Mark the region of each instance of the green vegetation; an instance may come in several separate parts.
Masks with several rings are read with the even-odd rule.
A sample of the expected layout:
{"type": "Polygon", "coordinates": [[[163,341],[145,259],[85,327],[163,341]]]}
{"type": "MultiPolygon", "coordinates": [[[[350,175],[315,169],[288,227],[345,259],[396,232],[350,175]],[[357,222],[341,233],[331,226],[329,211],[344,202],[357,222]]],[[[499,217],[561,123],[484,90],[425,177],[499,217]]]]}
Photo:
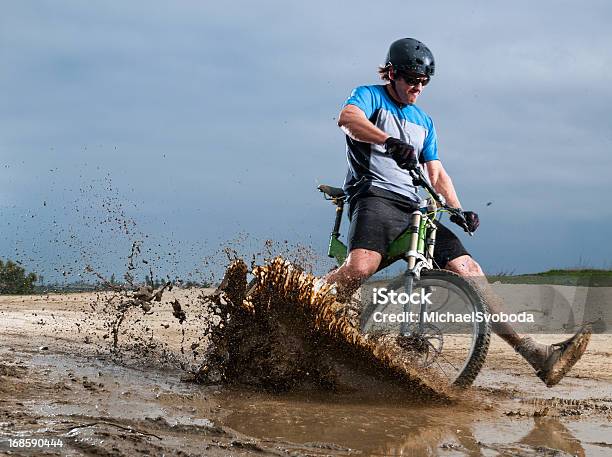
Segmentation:
{"type": "MultiPolygon", "coordinates": [[[[51,293],[58,294],[64,294],[99,291],[133,290],[143,284],[138,281],[132,286],[120,281],[116,281],[116,277],[113,273],[108,281],[101,281],[89,282],[83,280],[67,283],[48,283],[44,285],[35,285],[31,293],[34,294],[47,294],[51,293]]],[[[204,281],[200,282],[192,281],[185,282],[177,279],[172,282],[174,287],[183,289],[194,288],[203,288],[212,287],[210,282],[204,281]]],[[[158,289],[166,284],[166,281],[156,280],[151,282],[149,276],[146,276],[144,284],[152,287],[158,289]]]]}
{"type": "Polygon", "coordinates": [[[582,268],[580,269],[553,269],[543,272],[518,275],[501,274],[488,276],[489,282],[499,282],[507,284],[538,284],[561,285],[599,287],[612,287],[612,270],[582,268]]]}
{"type": "Polygon", "coordinates": [[[25,269],[18,264],[10,260],[3,262],[0,258],[0,294],[15,294],[17,295],[33,293],[34,289],[34,284],[38,278],[35,273],[26,273],[25,269]]]}

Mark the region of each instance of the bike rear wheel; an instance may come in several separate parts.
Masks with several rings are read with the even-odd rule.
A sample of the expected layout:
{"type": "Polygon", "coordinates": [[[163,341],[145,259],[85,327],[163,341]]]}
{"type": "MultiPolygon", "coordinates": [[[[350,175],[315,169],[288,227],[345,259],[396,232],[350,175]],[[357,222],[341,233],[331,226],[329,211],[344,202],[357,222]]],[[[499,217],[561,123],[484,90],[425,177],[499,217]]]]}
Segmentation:
{"type": "Polygon", "coordinates": [[[488,307],[478,289],[467,279],[447,270],[423,270],[420,279],[413,281],[411,291],[405,291],[406,279],[403,275],[385,283],[378,282],[367,285],[361,290],[362,297],[373,297],[374,286],[379,290],[383,287],[398,294],[407,292],[417,297],[424,297],[432,303],[428,305],[428,317],[420,326],[418,320],[420,304],[410,305],[414,321],[409,324],[410,333],[404,333],[406,324],[386,321],[379,322],[387,316],[403,314],[407,318],[403,304],[394,303],[380,303],[385,300],[373,300],[365,304],[361,316],[362,332],[376,334],[396,335],[398,344],[407,351],[415,362],[428,369],[436,371],[450,384],[459,387],[467,387],[471,385],[482,368],[487,354],[490,341],[490,326],[484,317],[489,315],[488,307]]]}

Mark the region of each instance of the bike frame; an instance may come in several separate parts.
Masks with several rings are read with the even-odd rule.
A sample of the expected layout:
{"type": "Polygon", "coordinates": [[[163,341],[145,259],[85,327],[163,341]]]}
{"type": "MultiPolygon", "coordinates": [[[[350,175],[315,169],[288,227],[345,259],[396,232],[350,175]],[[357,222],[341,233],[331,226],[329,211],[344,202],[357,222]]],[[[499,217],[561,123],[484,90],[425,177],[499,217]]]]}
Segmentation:
{"type": "MultiPolygon", "coordinates": [[[[436,229],[434,221],[439,209],[432,210],[431,205],[422,207],[411,214],[409,227],[392,242],[377,271],[380,271],[401,259],[408,262],[408,271],[418,277],[421,269],[426,268],[433,269],[433,255],[435,247],[436,229]]],[[[347,247],[339,238],[340,221],[343,210],[342,206],[337,206],[336,221],[330,237],[328,248],[328,256],[335,259],[339,266],[346,260],[348,253],[347,247]]]]}
{"type": "MultiPolygon", "coordinates": [[[[450,211],[441,198],[425,179],[420,169],[410,172],[415,184],[423,187],[431,195],[426,204],[422,206],[411,214],[409,227],[397,237],[390,245],[377,271],[380,271],[401,259],[405,260],[408,264],[407,273],[412,275],[418,279],[423,268],[434,269],[433,256],[435,248],[436,232],[435,220],[438,213],[450,211]]],[[[330,199],[336,206],[336,216],[328,247],[328,256],[335,259],[339,266],[346,260],[348,253],[347,247],[340,239],[340,229],[345,201],[345,198],[332,198],[330,199]]]]}
{"type": "MultiPolygon", "coordinates": [[[[402,259],[407,262],[407,269],[405,273],[405,291],[411,294],[414,281],[419,280],[422,269],[434,269],[434,256],[437,228],[435,222],[437,213],[455,211],[455,209],[447,207],[441,196],[431,187],[423,175],[422,170],[418,169],[410,172],[414,185],[423,187],[430,196],[425,204],[410,215],[410,223],[407,229],[398,236],[390,245],[386,254],[383,258],[377,272],[402,259]]],[[[336,205],[336,216],[328,247],[328,256],[336,259],[339,266],[346,260],[348,253],[347,247],[340,239],[340,228],[345,201],[343,197],[329,199],[336,205]]],[[[401,328],[402,335],[417,334],[423,333],[424,314],[428,311],[426,303],[421,303],[419,311],[420,318],[418,332],[410,332],[407,323],[402,323],[401,328]]],[[[404,307],[404,312],[410,312],[408,303],[404,307]]]]}

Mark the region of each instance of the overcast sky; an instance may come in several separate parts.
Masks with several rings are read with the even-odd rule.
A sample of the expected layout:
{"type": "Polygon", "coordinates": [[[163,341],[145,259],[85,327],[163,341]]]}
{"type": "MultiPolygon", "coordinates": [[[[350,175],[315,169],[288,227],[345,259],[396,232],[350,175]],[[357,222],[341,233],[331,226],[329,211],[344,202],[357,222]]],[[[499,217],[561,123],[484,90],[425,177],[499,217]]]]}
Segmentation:
{"type": "Polygon", "coordinates": [[[0,257],[17,259],[53,280],[63,271],[79,272],[88,261],[105,274],[123,269],[132,239],[142,238],[149,255],[160,255],[163,270],[175,275],[208,268],[201,260],[231,240],[247,253],[267,238],[305,244],[323,256],[334,212],[315,189],[317,183],[341,184],[346,171],[344,139],[335,122],[340,107],[354,86],[377,83],[376,66],[382,63],[390,41],[410,35],[426,43],[436,56],[436,75],[418,101],[436,122],[442,161],[454,180],[464,207],[480,213],[482,223],[477,235],[464,243],[488,272],[525,272],[572,266],[612,267],[612,244],[609,240],[611,220],[612,125],[608,111],[612,103],[612,4],[604,1],[576,2],[348,2],[68,1],[4,2],[0,24],[0,257]],[[126,235],[122,222],[131,221],[126,235]]]}

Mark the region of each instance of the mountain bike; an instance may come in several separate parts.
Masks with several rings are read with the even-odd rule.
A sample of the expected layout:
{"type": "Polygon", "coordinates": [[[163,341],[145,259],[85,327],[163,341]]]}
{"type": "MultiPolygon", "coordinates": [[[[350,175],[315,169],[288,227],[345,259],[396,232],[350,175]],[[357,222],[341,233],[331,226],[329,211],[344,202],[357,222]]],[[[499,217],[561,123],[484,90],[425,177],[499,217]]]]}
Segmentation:
{"type": "MultiPolygon", "coordinates": [[[[407,266],[404,272],[391,280],[370,280],[360,287],[362,305],[361,316],[361,331],[375,335],[392,335],[403,350],[418,364],[425,368],[436,370],[451,384],[458,387],[466,387],[472,384],[484,364],[490,341],[490,327],[484,316],[489,314],[488,307],[478,289],[470,280],[435,265],[434,256],[438,219],[445,213],[456,216],[469,234],[462,210],[446,205],[444,198],[433,189],[422,173],[421,168],[410,172],[414,185],[423,188],[429,196],[409,217],[407,228],[390,245],[378,269],[379,272],[400,260],[406,261],[407,266]],[[395,300],[375,299],[382,289],[404,299],[395,300]],[[412,300],[420,296],[428,299],[412,300]]],[[[328,253],[340,266],[348,256],[347,247],[341,240],[340,230],[346,199],[343,189],[320,184],[318,188],[336,207],[335,221],[330,237],[328,253]]]]}

